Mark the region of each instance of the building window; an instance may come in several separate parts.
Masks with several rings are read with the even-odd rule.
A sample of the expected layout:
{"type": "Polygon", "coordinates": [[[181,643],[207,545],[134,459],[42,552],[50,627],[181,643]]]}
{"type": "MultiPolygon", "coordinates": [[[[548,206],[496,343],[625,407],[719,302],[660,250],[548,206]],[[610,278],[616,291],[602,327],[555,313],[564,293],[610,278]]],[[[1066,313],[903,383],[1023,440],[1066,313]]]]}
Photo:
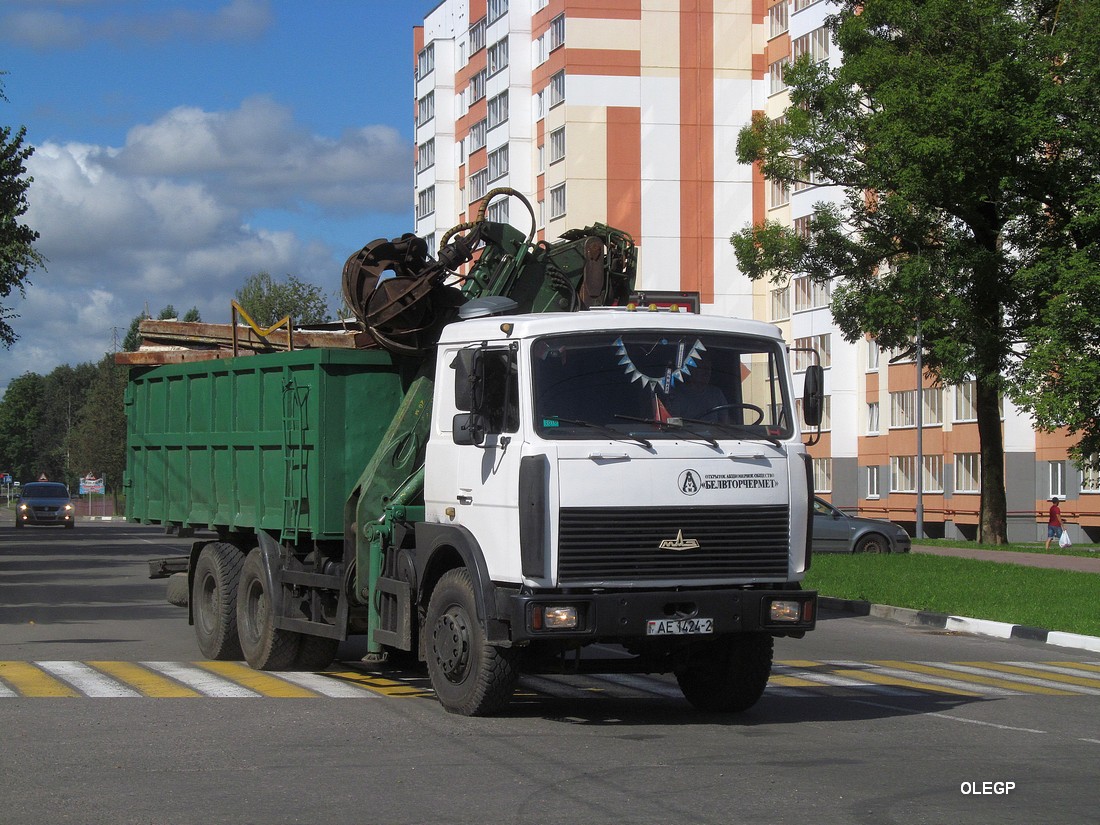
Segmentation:
{"type": "Polygon", "coordinates": [[[916,456],[896,456],[891,458],[891,492],[904,493],[916,491],[916,456]]]}
{"type": "Polygon", "coordinates": [[[954,464],[955,472],[955,493],[980,493],[981,481],[981,475],[980,454],[976,453],[955,454],[954,464]]]}
{"type": "Polygon", "coordinates": [[[431,73],[434,69],[435,64],[434,47],[434,43],[430,43],[421,50],[417,57],[417,67],[416,76],[418,80],[431,73]]]}
{"type": "Polygon", "coordinates": [[[1065,463],[1061,461],[1048,462],[1049,494],[1051,497],[1055,496],[1064,499],[1066,495],[1066,480],[1065,463]]]}
{"type": "Polygon", "coordinates": [[[829,333],[815,336],[794,339],[794,371],[799,372],[804,371],[810,364],[819,363],[823,367],[831,367],[831,346],[829,333]],[[818,358],[814,358],[812,353],[805,350],[812,350],[817,352],[818,358]]]}
{"type": "Polygon", "coordinates": [[[486,43],[486,20],[484,17],[474,23],[469,30],[470,54],[472,55],[485,47],[486,43]]]}
{"type": "Polygon", "coordinates": [[[879,402],[867,402],[867,434],[872,435],[877,435],[880,431],[880,406],[879,402]]]}
{"type": "Polygon", "coordinates": [[[508,66],[508,40],[505,38],[489,46],[487,53],[487,74],[490,76],[502,70],[508,66]]]}
{"type": "Polygon", "coordinates": [[[871,338],[867,340],[867,372],[873,372],[878,371],[880,362],[880,355],[881,351],[877,344],[876,339],[871,338]]]}
{"type": "Polygon", "coordinates": [[[819,63],[828,59],[830,42],[828,29],[823,26],[807,34],[792,40],[791,47],[791,60],[797,60],[804,55],[809,55],[812,62],[819,63]]]}
{"type": "Polygon", "coordinates": [[[769,76],[769,94],[773,95],[786,90],[787,86],[783,76],[785,67],[789,64],[790,58],[785,56],[770,64],[768,72],[769,76]]]}
{"type": "Polygon", "coordinates": [[[829,306],[831,299],[831,284],[818,282],[807,276],[802,276],[794,278],[794,308],[796,312],[829,306]]]}
{"type": "Polygon", "coordinates": [[[486,145],[487,129],[487,123],[484,118],[473,125],[468,136],[468,153],[472,153],[482,148],[486,145]]]}
{"type": "Polygon", "coordinates": [[[487,220],[498,223],[507,223],[509,219],[509,198],[497,198],[490,203],[486,211],[486,216],[487,220]]]}
{"type": "Polygon", "coordinates": [[[815,492],[822,493],[829,493],[832,489],[832,463],[831,458],[813,458],[812,462],[815,492]]]}
{"type": "Polygon", "coordinates": [[[498,125],[507,121],[509,114],[509,103],[508,90],[491,98],[487,104],[487,112],[488,128],[491,129],[498,125]]]}
{"type": "Polygon", "coordinates": [[[472,79],[468,89],[470,97],[470,104],[479,100],[485,97],[486,91],[486,80],[487,74],[485,69],[481,69],[472,79]]]}
{"type": "Polygon", "coordinates": [[[1100,493],[1100,462],[1097,461],[1097,455],[1092,455],[1085,459],[1085,467],[1080,474],[1080,489],[1081,493],[1100,493]]]}
{"type": "Polygon", "coordinates": [[[773,38],[787,31],[788,29],[788,4],[785,0],[773,5],[769,10],[769,20],[770,26],[769,33],[769,37],[773,38]]]}
{"type": "Polygon", "coordinates": [[[810,226],[810,216],[796,217],[792,222],[792,227],[797,236],[805,240],[809,240],[811,235],[810,226]]]}
{"type": "Polygon", "coordinates": [[[794,11],[797,12],[809,7],[810,6],[819,1],[820,0],[794,0],[794,11]]]}
{"type": "Polygon", "coordinates": [[[435,147],[433,138],[418,146],[417,149],[417,156],[416,171],[420,173],[433,166],[435,162],[435,147]]]}
{"type": "Polygon", "coordinates": [[[565,71],[561,70],[551,78],[549,86],[549,106],[552,108],[564,102],[566,90],[566,78],[565,71]]]}
{"type": "Polygon", "coordinates": [[[492,182],[508,174],[509,166],[508,146],[504,145],[488,154],[488,180],[492,182]]]}
{"type": "Polygon", "coordinates": [[[923,457],[923,492],[943,493],[944,488],[943,478],[944,476],[943,455],[927,455],[923,457]]]}
{"type": "Polygon", "coordinates": [[[968,381],[955,387],[955,415],[954,420],[957,422],[977,420],[976,409],[976,382],[968,381]]]}
{"type": "Polygon", "coordinates": [[[550,219],[553,220],[564,216],[566,212],[566,188],[565,184],[561,184],[550,189],[550,219]]]}
{"type": "Polygon", "coordinates": [[[789,286],[784,286],[773,289],[769,291],[769,300],[770,320],[774,321],[786,319],[790,318],[790,290],[789,286]]]}
{"type": "Polygon", "coordinates": [[[914,390],[890,392],[891,408],[891,415],[890,426],[896,428],[916,426],[916,407],[915,398],[916,394],[914,390]]]}
{"type": "Polygon", "coordinates": [[[943,388],[923,388],[922,393],[923,414],[922,415],[922,426],[938,425],[943,423],[943,388]]]}
{"type": "Polygon", "coordinates": [[[769,202],[771,209],[788,204],[790,200],[790,188],[788,183],[772,180],[769,183],[769,202]]]}
{"type": "Polygon", "coordinates": [[[565,127],[554,130],[550,134],[550,162],[555,163],[564,159],[565,155],[565,127]]]}
{"type": "Polygon", "coordinates": [[[417,102],[417,110],[416,125],[421,126],[434,118],[434,90],[420,98],[417,102]]]}
{"type": "Polygon", "coordinates": [[[435,187],[431,186],[419,192],[417,198],[417,218],[420,219],[435,212],[435,187]]]}
{"type": "Polygon", "coordinates": [[[472,204],[482,199],[487,192],[488,176],[488,169],[482,169],[471,175],[469,187],[470,191],[470,203],[472,204]]]}
{"type": "Polygon", "coordinates": [[[867,489],[867,498],[872,499],[877,499],[880,497],[879,486],[879,472],[880,468],[876,465],[866,467],[867,489]]]}
{"type": "Polygon", "coordinates": [[[549,32],[549,46],[551,51],[564,45],[565,39],[565,14],[560,14],[551,21],[549,32]]]}
{"type": "Polygon", "coordinates": [[[490,24],[494,22],[504,15],[508,10],[508,0],[488,0],[487,7],[487,20],[490,24]]]}

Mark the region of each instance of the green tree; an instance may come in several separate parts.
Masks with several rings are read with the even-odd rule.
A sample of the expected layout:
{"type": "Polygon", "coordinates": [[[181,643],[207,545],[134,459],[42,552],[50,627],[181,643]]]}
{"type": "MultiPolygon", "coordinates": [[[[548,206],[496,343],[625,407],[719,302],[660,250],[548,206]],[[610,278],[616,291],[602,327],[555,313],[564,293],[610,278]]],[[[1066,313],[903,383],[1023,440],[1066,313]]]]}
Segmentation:
{"type": "MultiPolygon", "coordinates": [[[[0,126],[0,341],[8,348],[19,338],[7,320],[19,317],[3,301],[15,291],[24,296],[30,273],[44,264],[44,259],[33,247],[39,235],[21,221],[28,208],[26,193],[33,179],[26,176],[25,162],[33,153],[33,147],[24,147],[25,127],[18,130],[13,136],[10,128],[0,126]]],[[[0,81],[0,101],[6,99],[0,81]]]]}
{"type": "Polygon", "coordinates": [[[80,468],[71,466],[67,440],[96,373],[95,366],[90,363],[83,363],[76,366],[60,365],[42,378],[38,417],[38,426],[34,436],[36,447],[36,466],[54,480],[62,480],[73,486],[80,468]]]}
{"type": "Polygon", "coordinates": [[[109,488],[117,492],[121,487],[126,455],[126,420],[123,400],[128,377],[128,368],[114,364],[113,356],[107,355],[95,367],[95,375],[70,433],[68,444],[71,464],[79,475],[91,472],[97,475],[105,475],[109,488]]]}
{"type": "MultiPolygon", "coordinates": [[[[136,352],[141,345],[140,323],[148,317],[144,312],[132,319],[122,343],[122,351],[127,352],[136,352]]],[[[180,320],[186,322],[201,322],[201,317],[199,310],[193,306],[180,320]]],[[[176,318],[177,314],[173,305],[169,304],[156,316],[161,320],[176,318]]]]}
{"type": "Polygon", "coordinates": [[[241,289],[236,292],[236,301],[258,325],[267,327],[289,315],[294,324],[312,324],[323,323],[331,320],[327,298],[321,288],[289,274],[284,282],[275,281],[268,272],[260,272],[247,279],[241,289]]]}
{"type": "Polygon", "coordinates": [[[40,429],[41,404],[43,392],[42,385],[43,377],[31,371],[11,380],[0,404],[0,465],[12,474],[14,479],[22,483],[35,480],[44,469],[38,465],[37,433],[40,429]]]}
{"type": "Polygon", "coordinates": [[[816,204],[804,233],[769,222],[742,230],[731,239],[741,268],[752,278],[782,279],[801,272],[822,283],[835,279],[833,310],[835,321],[848,342],[871,333],[882,347],[914,351],[919,340],[926,368],[949,385],[975,379],[982,476],[980,540],[997,543],[1007,541],[1003,443],[998,403],[1022,342],[1045,311],[1053,293],[1032,268],[1039,261],[1058,273],[1055,282],[1071,277],[1058,250],[1065,251],[1065,226],[1078,211],[1092,208],[1083,195],[1095,182],[1095,146],[1087,150],[1089,161],[1072,155],[1086,151],[1073,132],[1086,105],[1069,99],[1084,92],[1064,78],[1095,50],[1097,5],[1081,0],[927,0],[844,0],[828,24],[844,56],[836,69],[801,57],[784,72],[792,102],[783,119],[756,118],[739,136],[738,160],[760,163],[765,178],[787,184],[831,184],[843,187],[843,205],[816,204]]]}

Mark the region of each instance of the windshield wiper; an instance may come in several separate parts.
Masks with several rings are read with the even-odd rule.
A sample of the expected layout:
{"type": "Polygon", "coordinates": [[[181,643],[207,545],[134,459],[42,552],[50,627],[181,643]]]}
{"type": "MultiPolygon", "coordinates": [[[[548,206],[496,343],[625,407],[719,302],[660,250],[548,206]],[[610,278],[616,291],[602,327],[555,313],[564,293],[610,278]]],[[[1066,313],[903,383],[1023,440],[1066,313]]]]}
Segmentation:
{"type": "MultiPolygon", "coordinates": [[[[665,421],[616,414],[615,418],[643,423],[656,427],[663,432],[674,430],[682,431],[698,439],[706,442],[718,450],[722,449],[717,440],[694,429],[684,426],[683,422],[693,420],[673,417],[665,421]]],[[[708,423],[706,422],[694,422],[698,423],[708,423]]]]}
{"type": "Polygon", "coordinates": [[[752,439],[762,439],[767,441],[778,447],[782,446],[779,439],[765,432],[761,433],[754,429],[755,425],[749,425],[726,422],[709,422],[698,419],[690,418],[681,419],[687,422],[721,428],[748,436],[752,439]]]}
{"type": "Polygon", "coordinates": [[[636,442],[649,449],[652,449],[652,443],[646,439],[631,432],[625,433],[620,432],[600,424],[583,420],[563,418],[558,416],[548,416],[549,419],[564,424],[594,429],[602,433],[615,440],[621,440],[628,439],[636,442]]]}

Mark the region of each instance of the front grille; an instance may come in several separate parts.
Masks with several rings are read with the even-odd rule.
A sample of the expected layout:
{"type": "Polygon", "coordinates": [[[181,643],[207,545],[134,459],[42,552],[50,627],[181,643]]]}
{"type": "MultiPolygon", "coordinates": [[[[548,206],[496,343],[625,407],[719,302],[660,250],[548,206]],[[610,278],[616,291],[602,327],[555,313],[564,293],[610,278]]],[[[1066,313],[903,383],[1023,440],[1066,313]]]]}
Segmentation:
{"type": "Polygon", "coordinates": [[[559,515],[559,585],[586,582],[614,583],[676,579],[680,581],[762,577],[785,579],[788,568],[788,508],[784,505],[769,506],[645,508],[563,508],[559,515]],[[684,542],[698,541],[697,549],[661,549],[661,542],[675,543],[680,534],[684,542]]]}

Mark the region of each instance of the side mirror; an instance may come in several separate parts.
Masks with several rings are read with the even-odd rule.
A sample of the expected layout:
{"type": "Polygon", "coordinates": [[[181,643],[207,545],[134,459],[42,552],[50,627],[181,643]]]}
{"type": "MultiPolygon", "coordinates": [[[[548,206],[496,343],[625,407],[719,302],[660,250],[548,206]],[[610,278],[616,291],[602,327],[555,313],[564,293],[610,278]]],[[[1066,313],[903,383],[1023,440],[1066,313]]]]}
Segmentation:
{"type": "Polygon", "coordinates": [[[803,418],[809,426],[816,427],[820,426],[823,414],[824,400],[824,377],[823,368],[819,365],[815,364],[807,367],[804,376],[803,411],[803,418]]]}
{"type": "Polygon", "coordinates": [[[459,413],[454,416],[452,423],[452,440],[457,445],[468,445],[479,446],[483,443],[487,430],[486,422],[483,416],[473,413],[459,413]]]}

